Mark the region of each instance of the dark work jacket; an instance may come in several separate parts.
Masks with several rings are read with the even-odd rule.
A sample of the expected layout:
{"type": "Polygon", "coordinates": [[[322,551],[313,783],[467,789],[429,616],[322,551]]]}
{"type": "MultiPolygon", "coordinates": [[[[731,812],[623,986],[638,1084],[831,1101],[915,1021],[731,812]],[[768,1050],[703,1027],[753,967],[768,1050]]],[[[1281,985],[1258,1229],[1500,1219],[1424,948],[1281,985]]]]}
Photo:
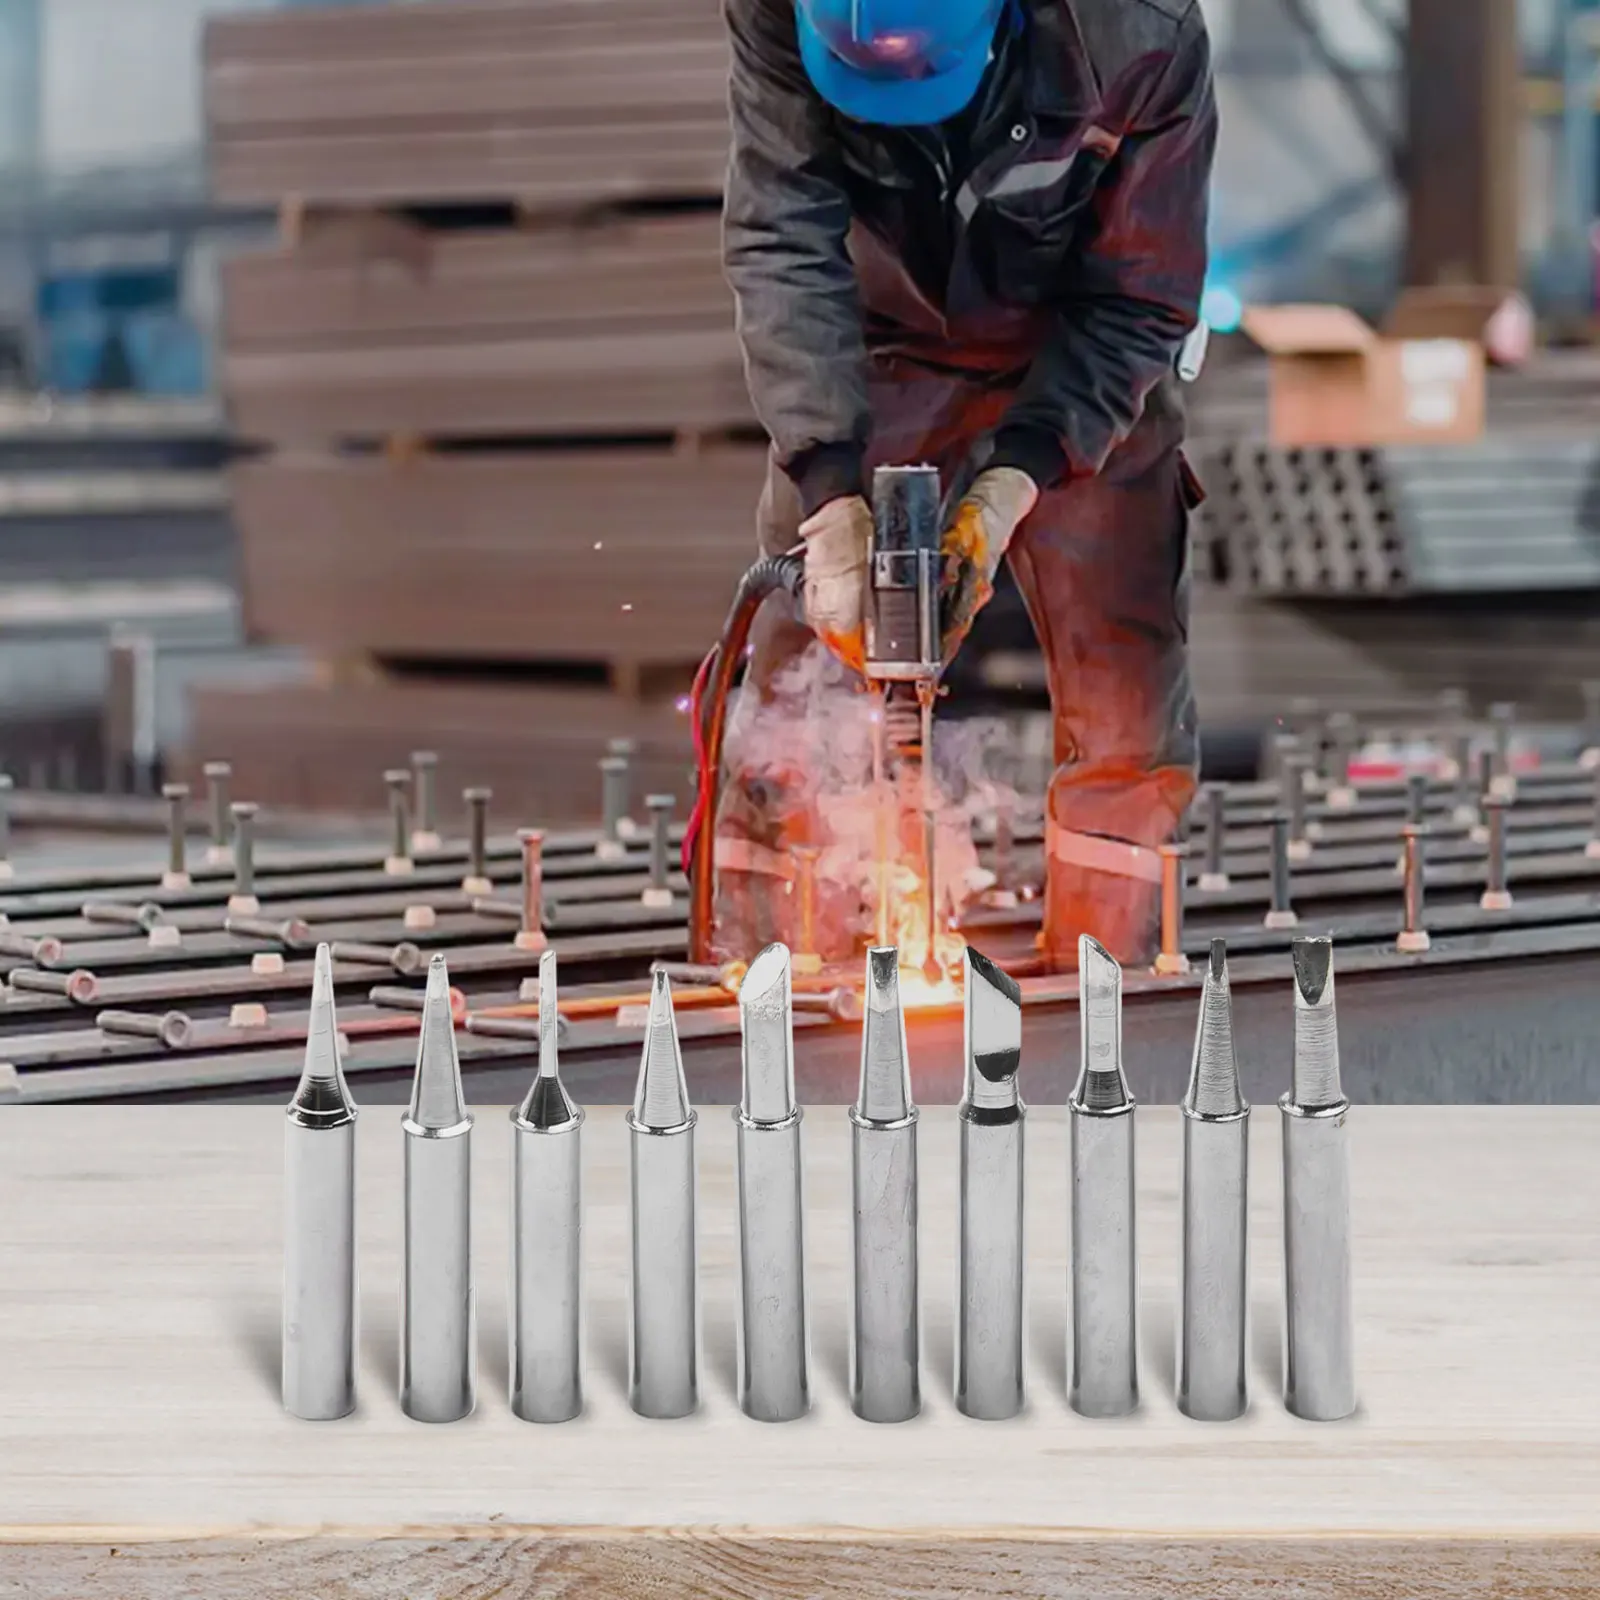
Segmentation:
{"type": "Polygon", "coordinates": [[[724,212],[725,254],[755,407],[809,512],[830,498],[862,488],[864,448],[872,430],[865,383],[868,357],[957,371],[1014,393],[988,461],[1023,468],[1044,488],[1069,475],[1094,475],[1138,422],[1152,388],[1170,373],[1197,316],[1205,269],[1207,198],[1216,127],[1208,40],[1197,0],[1014,0],[975,105],[947,129],[886,128],[855,123],[832,109],[813,88],[798,55],[793,0],[723,0],[731,41],[732,148],[724,212]]]}

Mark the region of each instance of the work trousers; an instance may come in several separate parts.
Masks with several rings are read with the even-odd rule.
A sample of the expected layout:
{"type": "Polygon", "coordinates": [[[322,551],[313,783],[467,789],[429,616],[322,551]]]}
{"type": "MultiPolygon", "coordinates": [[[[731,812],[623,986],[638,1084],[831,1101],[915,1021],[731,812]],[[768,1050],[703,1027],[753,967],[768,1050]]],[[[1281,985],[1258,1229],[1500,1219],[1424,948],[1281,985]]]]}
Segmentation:
{"type": "MultiPolygon", "coordinates": [[[[1180,451],[1181,419],[1164,389],[1153,398],[1146,417],[1097,477],[1073,479],[1045,492],[1013,537],[1007,556],[1046,661],[1054,727],[1054,769],[1047,796],[1047,880],[1041,948],[1058,971],[1076,967],[1078,937],[1087,932],[1125,964],[1149,960],[1157,942],[1159,911],[1157,846],[1176,837],[1194,793],[1197,765],[1196,715],[1188,666],[1188,515],[1199,493],[1180,451]]],[[[773,696],[788,667],[806,651],[822,649],[786,595],[769,599],[755,622],[745,704],[729,731],[717,823],[719,870],[715,943],[723,958],[748,960],[765,941],[796,939],[796,898],[789,890],[787,852],[816,826],[806,803],[802,754],[788,783],[765,754],[756,770],[741,755],[755,736],[770,753],[772,727],[758,731],[762,719],[794,714],[773,696]]],[[[949,504],[982,466],[988,437],[1005,411],[1010,395],[963,377],[881,362],[871,378],[874,431],[867,464],[935,464],[949,504]]],[[[758,542],[763,555],[795,548],[802,511],[793,484],[772,461],[758,513],[758,542]]]]}

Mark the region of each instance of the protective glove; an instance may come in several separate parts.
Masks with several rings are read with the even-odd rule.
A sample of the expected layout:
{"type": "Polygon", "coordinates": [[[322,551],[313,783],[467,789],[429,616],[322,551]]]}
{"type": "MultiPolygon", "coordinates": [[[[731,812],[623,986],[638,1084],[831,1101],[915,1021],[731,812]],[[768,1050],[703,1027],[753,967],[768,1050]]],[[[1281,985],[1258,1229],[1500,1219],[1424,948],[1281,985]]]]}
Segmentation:
{"type": "Polygon", "coordinates": [[[805,547],[803,603],[805,620],[826,646],[850,667],[861,671],[865,661],[864,610],[873,517],[867,501],[858,495],[831,500],[800,525],[799,532],[805,547]]]}
{"type": "Polygon", "coordinates": [[[942,657],[948,666],[969,632],[978,613],[992,596],[995,573],[1017,528],[1037,503],[1039,491],[1032,479],[1018,468],[998,467],[981,471],[958,506],[940,544],[944,560],[942,615],[942,657]]]}

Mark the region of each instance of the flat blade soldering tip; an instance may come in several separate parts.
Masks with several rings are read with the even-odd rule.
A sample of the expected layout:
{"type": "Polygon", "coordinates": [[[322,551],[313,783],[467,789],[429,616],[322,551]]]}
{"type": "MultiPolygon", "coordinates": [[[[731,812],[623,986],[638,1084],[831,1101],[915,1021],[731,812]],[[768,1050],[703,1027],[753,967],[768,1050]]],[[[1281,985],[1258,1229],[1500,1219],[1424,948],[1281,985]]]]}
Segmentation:
{"type": "Polygon", "coordinates": [[[901,1122],[911,1114],[912,1100],[904,1018],[899,995],[899,956],[895,947],[872,948],[867,955],[865,1015],[863,1021],[861,1063],[857,1113],[861,1120],[878,1123],[901,1122]]]}
{"type": "Polygon", "coordinates": [[[451,1006],[449,978],[444,956],[437,954],[430,959],[409,1117],[416,1128],[433,1131],[459,1127],[467,1118],[455,1037],[455,1024],[451,1006]]]}
{"type": "Polygon", "coordinates": [[[751,964],[740,984],[738,996],[741,1016],[743,1085],[742,1113],[750,1121],[769,1123],[786,1121],[796,1111],[792,1027],[791,964],[789,948],[777,942],[765,948],[751,964]]]}
{"type": "Polygon", "coordinates": [[[985,1110],[1010,1109],[1020,1105],[1017,1077],[1021,1056],[1022,1028],[1021,991],[1016,981],[970,945],[964,951],[965,1102],[973,1108],[985,1110]]]}
{"type": "Polygon", "coordinates": [[[554,951],[547,950],[541,956],[539,967],[539,1059],[538,1070],[515,1116],[516,1121],[539,1131],[548,1131],[568,1127],[578,1119],[579,1113],[565,1090],[559,1075],[559,1039],[561,1022],[557,978],[557,958],[554,951]]]}
{"type": "Polygon", "coordinates": [[[1204,980],[1189,1083],[1185,1103],[1189,1110],[1203,1117],[1233,1117],[1245,1109],[1237,1067],[1231,1021],[1231,997],[1227,971],[1224,939],[1213,939],[1204,980]]]}
{"type": "Polygon", "coordinates": [[[1296,986],[1292,1104],[1309,1109],[1334,1106],[1343,1101],[1339,1057],[1331,938],[1298,938],[1292,944],[1292,960],[1296,986]]]}
{"type": "Polygon", "coordinates": [[[634,1121],[642,1128],[661,1132],[681,1128],[690,1120],[690,1108],[672,1001],[670,981],[664,971],[653,974],[649,1013],[634,1104],[634,1121]]]}
{"type": "Polygon", "coordinates": [[[1122,975],[1119,965],[1097,941],[1085,935],[1079,941],[1081,1040],[1081,1074],[1074,1097],[1086,1111],[1117,1111],[1132,1101],[1123,1073],[1121,1054],[1121,997],[1122,975]]]}
{"type": "Polygon", "coordinates": [[[303,1072],[289,1109],[298,1120],[320,1124],[341,1120],[354,1113],[354,1104],[343,1075],[339,1046],[330,946],[323,942],[316,950],[303,1072]]]}

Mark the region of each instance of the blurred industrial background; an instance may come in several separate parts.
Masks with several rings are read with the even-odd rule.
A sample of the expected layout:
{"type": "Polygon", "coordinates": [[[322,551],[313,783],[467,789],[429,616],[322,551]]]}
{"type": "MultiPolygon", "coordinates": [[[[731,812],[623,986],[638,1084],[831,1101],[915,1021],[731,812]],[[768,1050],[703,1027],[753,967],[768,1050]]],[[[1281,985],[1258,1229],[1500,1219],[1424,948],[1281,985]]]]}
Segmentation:
{"type": "MultiPolygon", "coordinates": [[[[462,786],[492,787],[497,823],[592,830],[559,840],[544,922],[587,978],[684,951],[682,877],[665,866],[670,817],[647,853],[642,796],[691,800],[688,687],[750,556],[765,447],[748,402],[717,245],[728,64],[715,0],[409,0],[274,5],[175,0],[0,0],[0,763],[18,891],[1,903],[10,1009],[37,1018],[39,1039],[0,1050],[21,1068],[74,1062],[82,1094],[152,1092],[293,1074],[299,1054],[251,998],[309,982],[308,939],[343,928],[346,988],[414,974],[415,945],[493,931],[523,859],[514,839],[468,854],[462,786]],[[268,863],[274,922],[248,922],[255,829],[292,847],[268,863]],[[181,1069],[143,1058],[200,1040],[221,1053],[181,1069]],[[185,867],[184,831],[207,828],[210,853],[185,867]],[[113,1007],[100,1031],[78,1028],[84,1005],[113,1007]]],[[[1592,771],[1600,745],[1600,230],[1600,0],[1207,0],[1223,114],[1208,292],[1211,358],[1189,394],[1193,461],[1209,492],[1194,528],[1193,640],[1207,779],[1243,782],[1210,813],[1212,921],[1278,911],[1319,827],[1338,845],[1292,886],[1367,927],[1376,972],[1394,953],[1401,823],[1437,821],[1428,864],[1466,948],[1517,876],[1549,892],[1507,951],[1570,957],[1592,945],[1592,771]],[[1344,821],[1336,797],[1364,784],[1362,817],[1344,821]],[[1515,798],[1517,835],[1487,803],[1515,798]]],[[[1051,759],[1042,667],[1018,597],[1003,587],[955,667],[949,709],[1004,730],[1021,813],[980,819],[984,856],[1013,908],[1039,874],[1037,806],[1051,759]]],[[[1419,1093],[1523,1093],[1512,1058],[1419,1070],[1419,1093]]],[[[400,1072],[410,1047],[375,1000],[365,1069],[400,1072]]],[[[1563,1054],[1565,1033],[1539,1095],[1600,1093],[1563,1054]]],[[[528,941],[461,967],[489,978],[529,966],[528,941]]],[[[1368,1044],[1399,1039],[1382,1009],[1368,1014],[1368,1044]]]]}

